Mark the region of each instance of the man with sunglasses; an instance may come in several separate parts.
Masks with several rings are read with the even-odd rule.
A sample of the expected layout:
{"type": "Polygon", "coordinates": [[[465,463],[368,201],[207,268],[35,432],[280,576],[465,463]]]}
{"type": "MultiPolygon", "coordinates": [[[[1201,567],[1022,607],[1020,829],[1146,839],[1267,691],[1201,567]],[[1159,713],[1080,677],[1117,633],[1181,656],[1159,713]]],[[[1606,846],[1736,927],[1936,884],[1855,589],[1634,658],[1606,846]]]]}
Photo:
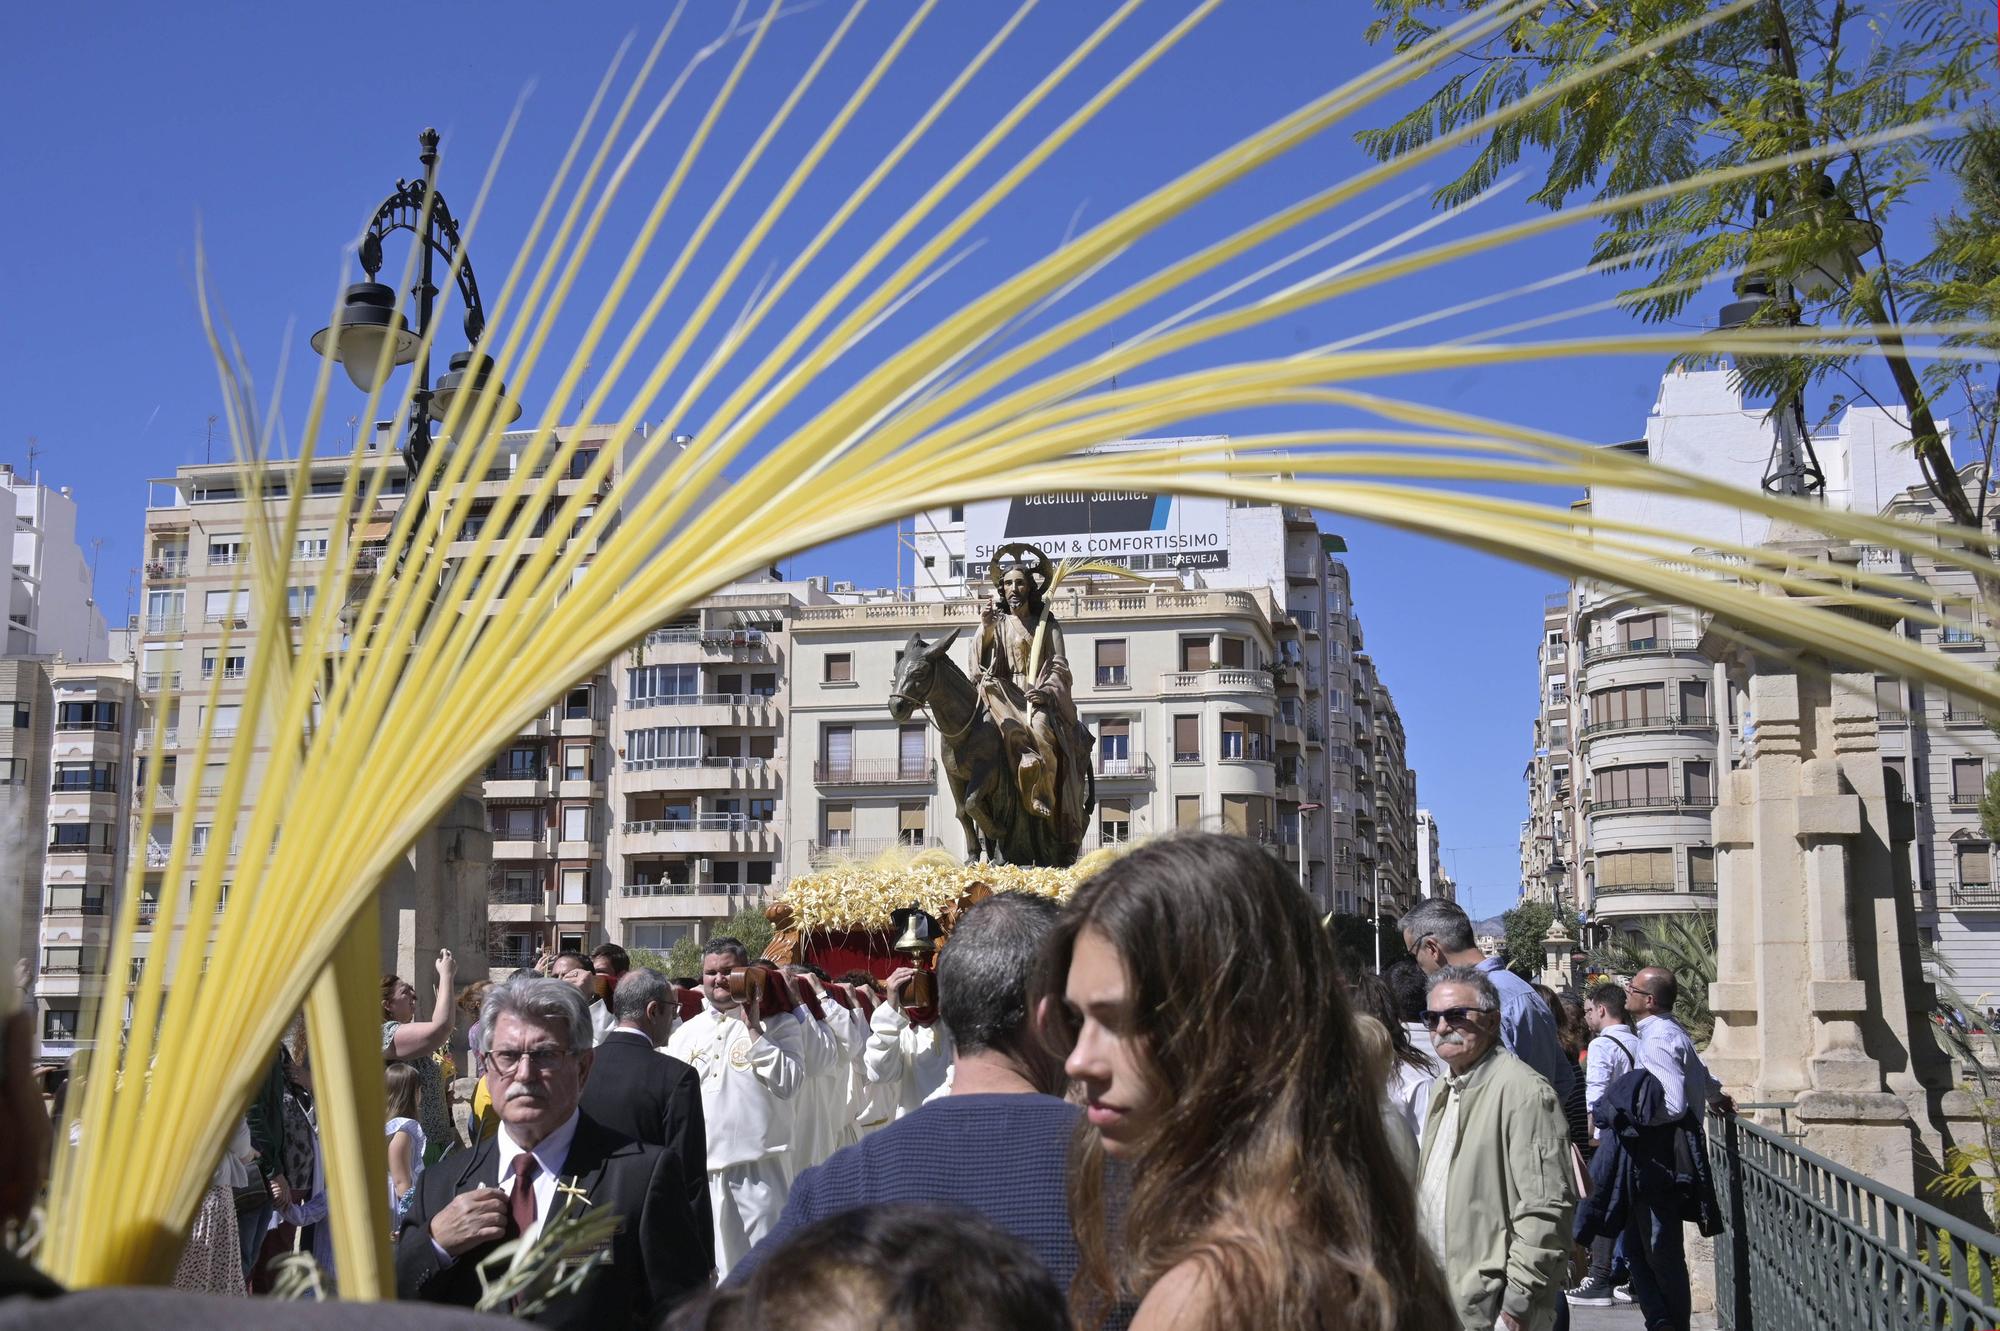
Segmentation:
{"type": "Polygon", "coordinates": [[[480,1013],[486,1041],[485,1080],[501,1121],[496,1135],[425,1170],[395,1250],[399,1298],[474,1307],[483,1292],[478,1266],[502,1243],[518,1238],[534,1244],[557,1207],[614,1212],[622,1221],[601,1263],[587,1273],[577,1288],[525,1317],[545,1327],[592,1328],[655,1326],[677,1302],[707,1284],[712,1265],[709,1233],[692,1214],[678,1157],[622,1136],[581,1113],[578,1105],[593,1057],[591,1020],[581,992],[558,980],[537,976],[509,979],[488,992],[480,1013]]]}
{"type": "Polygon", "coordinates": [[[1447,1074],[1433,1085],[1419,1163],[1418,1222],[1440,1261],[1464,1331],[1551,1331],[1566,1306],[1561,1297],[1569,1267],[1570,1229],[1575,1205],[1567,1122],[1549,1081],[1502,1046],[1500,995],[1488,974],[1472,966],[1444,965],[1430,974],[1424,1020],[1447,1074]]]}
{"type": "Polygon", "coordinates": [[[1509,969],[1501,957],[1486,957],[1477,945],[1468,915],[1456,902],[1435,898],[1421,902],[1398,921],[1405,944],[1425,974],[1434,975],[1444,966],[1474,968],[1487,976],[1497,995],[1499,1036],[1506,1049],[1543,1075],[1561,1103],[1568,1095],[1577,1070],[1562,1048],[1553,1013],[1538,991],[1509,969]]]}

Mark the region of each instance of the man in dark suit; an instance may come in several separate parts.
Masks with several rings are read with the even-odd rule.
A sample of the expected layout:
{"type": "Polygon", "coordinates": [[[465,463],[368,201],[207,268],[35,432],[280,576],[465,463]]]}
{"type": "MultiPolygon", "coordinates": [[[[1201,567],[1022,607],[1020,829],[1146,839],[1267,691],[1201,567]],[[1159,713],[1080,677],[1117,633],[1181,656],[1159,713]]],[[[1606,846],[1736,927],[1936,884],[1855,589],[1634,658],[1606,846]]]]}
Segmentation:
{"type": "Polygon", "coordinates": [[[583,1114],[623,1135],[662,1148],[678,1159],[697,1221],[712,1238],[704,1120],[699,1076],[689,1064],[656,1050],[665,1044],[678,1020],[678,998],[670,982],[655,972],[638,968],[619,978],[612,1002],[616,1024],[595,1050],[591,1075],[581,1098],[583,1114]]]}
{"type": "Polygon", "coordinates": [[[689,1191],[676,1155],[618,1134],[582,1113],[578,1104],[592,1064],[592,1025],[582,997],[572,986],[541,977],[523,977],[494,986],[482,1006],[487,1086],[502,1123],[497,1135],[424,1171],[396,1247],[398,1297],[471,1307],[482,1295],[477,1266],[500,1243],[520,1236],[534,1242],[561,1193],[580,1193],[591,1207],[609,1208],[622,1219],[606,1261],[593,1269],[575,1292],[553,1300],[529,1319],[541,1325],[561,1328],[652,1327],[680,1300],[708,1283],[711,1266],[708,1235],[688,1206],[689,1191]]]}

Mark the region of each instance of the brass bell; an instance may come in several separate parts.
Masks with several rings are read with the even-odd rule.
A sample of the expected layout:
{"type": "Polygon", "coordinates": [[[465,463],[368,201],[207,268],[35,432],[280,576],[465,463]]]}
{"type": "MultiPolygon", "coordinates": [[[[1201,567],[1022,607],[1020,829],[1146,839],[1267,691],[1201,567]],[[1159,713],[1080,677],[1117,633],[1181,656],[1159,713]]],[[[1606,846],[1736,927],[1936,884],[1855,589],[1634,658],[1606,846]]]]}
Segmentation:
{"type": "Polygon", "coordinates": [[[908,907],[892,911],[892,921],[899,934],[891,949],[897,953],[913,958],[933,956],[938,949],[939,929],[938,920],[918,907],[908,907]]]}

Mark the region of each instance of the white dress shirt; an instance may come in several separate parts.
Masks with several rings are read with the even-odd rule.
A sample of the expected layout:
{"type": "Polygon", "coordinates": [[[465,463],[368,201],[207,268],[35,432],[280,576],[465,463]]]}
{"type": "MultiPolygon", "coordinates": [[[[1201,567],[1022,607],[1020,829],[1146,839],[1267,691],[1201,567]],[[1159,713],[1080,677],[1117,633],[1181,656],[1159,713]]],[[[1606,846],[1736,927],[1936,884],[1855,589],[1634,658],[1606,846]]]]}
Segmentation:
{"type": "Polygon", "coordinates": [[[1699,1113],[1720,1090],[1695,1049],[1691,1038],[1678,1022],[1667,1016],[1650,1015],[1641,1019],[1637,1027],[1642,1064],[1660,1083],[1663,1093],[1662,1123],[1677,1121],[1692,1109],[1699,1113]]]}
{"type": "MultiPolygon", "coordinates": [[[[531,1242],[537,1238],[556,1197],[556,1189],[580,1121],[580,1110],[576,1110],[561,1125],[538,1143],[531,1152],[539,1167],[531,1180],[535,1201],[535,1217],[521,1236],[531,1242]]],[[[511,1195],[514,1184],[514,1159],[524,1153],[524,1149],[514,1141],[508,1124],[503,1121],[495,1138],[498,1154],[498,1186],[511,1195]]]]}
{"type": "Polygon", "coordinates": [[[1586,1107],[1593,1114],[1609,1083],[1640,1065],[1641,1041],[1630,1025],[1617,1023],[1605,1027],[1594,1036],[1587,1049],[1586,1074],[1586,1107]]]}

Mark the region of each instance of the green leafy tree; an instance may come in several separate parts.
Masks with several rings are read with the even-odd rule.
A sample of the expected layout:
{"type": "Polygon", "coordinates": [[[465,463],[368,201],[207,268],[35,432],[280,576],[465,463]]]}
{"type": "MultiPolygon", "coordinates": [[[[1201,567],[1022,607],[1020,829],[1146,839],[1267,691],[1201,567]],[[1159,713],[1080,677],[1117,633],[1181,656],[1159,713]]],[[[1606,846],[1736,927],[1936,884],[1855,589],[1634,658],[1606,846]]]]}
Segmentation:
{"type": "Polygon", "coordinates": [[[1534,981],[1542,974],[1545,958],[1544,940],[1556,917],[1555,906],[1539,901],[1524,901],[1502,914],[1506,960],[1507,967],[1521,977],[1534,981]]]}
{"type": "MultiPolygon", "coordinates": [[[[1754,324],[1890,324],[1950,308],[1935,292],[1964,297],[1964,265],[1991,261],[1992,208],[1971,207],[1947,244],[1915,266],[1890,260],[1883,233],[1922,180],[1970,157],[1974,137],[1931,124],[1991,95],[1994,42],[1991,8],[1965,0],[1761,0],[1639,61],[1569,87],[1517,118],[1484,133],[1470,166],[1436,193],[1439,204],[1457,204],[1483,193],[1526,157],[1542,165],[1533,200],[1553,210],[1582,199],[1605,199],[1795,152],[1827,150],[1825,158],[1670,195],[1605,217],[1594,241],[1594,259],[1611,269],[1648,275],[1623,298],[1647,322],[1680,320],[1703,283],[1734,271],[1761,275],[1774,285],[1754,324]],[[1869,247],[1859,267],[1843,267],[1824,288],[1810,280],[1816,258],[1858,242],[1869,247]],[[1836,148],[1864,136],[1906,130],[1907,136],[1861,148],[1836,148]]],[[[1550,0],[1455,59],[1418,104],[1392,123],[1359,134],[1364,148],[1384,160],[1412,151],[1598,62],[1711,12],[1712,0],[1550,0]]],[[[1882,335],[1873,342],[1911,424],[1914,448],[1927,482],[1952,521],[1977,526],[1981,507],[1956,470],[1937,426],[1939,393],[1964,382],[1918,374],[1897,337],[1882,335]]],[[[1761,357],[1737,369],[1747,388],[1772,394],[1780,410],[1801,412],[1805,387],[1830,376],[1840,383],[1833,410],[1852,398],[1880,404],[1847,363],[1824,357],[1761,357]]],[[[1377,0],[1367,39],[1406,49],[1479,4],[1479,0],[1377,0]]],[[[1972,283],[1990,300],[1990,280],[1972,283]]]]}
{"type": "Polygon", "coordinates": [[[1375,971],[1376,947],[1379,936],[1381,965],[1384,971],[1397,961],[1410,955],[1394,920],[1386,917],[1379,921],[1369,916],[1336,913],[1325,917],[1325,926],[1332,935],[1343,966],[1349,975],[1375,971]]]}
{"type": "MultiPolygon", "coordinates": [[[[639,948],[630,949],[634,965],[653,970],[668,977],[700,975],[703,943],[684,938],[665,953],[639,948]]],[[[744,907],[712,931],[711,936],[734,937],[742,941],[752,957],[760,956],[774,935],[774,928],[764,916],[761,907],[744,907]]]]}
{"type": "Polygon", "coordinates": [[[1712,912],[1696,911],[1661,915],[1644,920],[1637,935],[1618,934],[1607,944],[1591,951],[1585,962],[1590,971],[1628,976],[1653,965],[1673,971],[1678,989],[1674,1015],[1698,1045],[1705,1045],[1713,1033],[1714,1019],[1709,1003],[1709,987],[1716,979],[1716,917],[1712,912]]]}

